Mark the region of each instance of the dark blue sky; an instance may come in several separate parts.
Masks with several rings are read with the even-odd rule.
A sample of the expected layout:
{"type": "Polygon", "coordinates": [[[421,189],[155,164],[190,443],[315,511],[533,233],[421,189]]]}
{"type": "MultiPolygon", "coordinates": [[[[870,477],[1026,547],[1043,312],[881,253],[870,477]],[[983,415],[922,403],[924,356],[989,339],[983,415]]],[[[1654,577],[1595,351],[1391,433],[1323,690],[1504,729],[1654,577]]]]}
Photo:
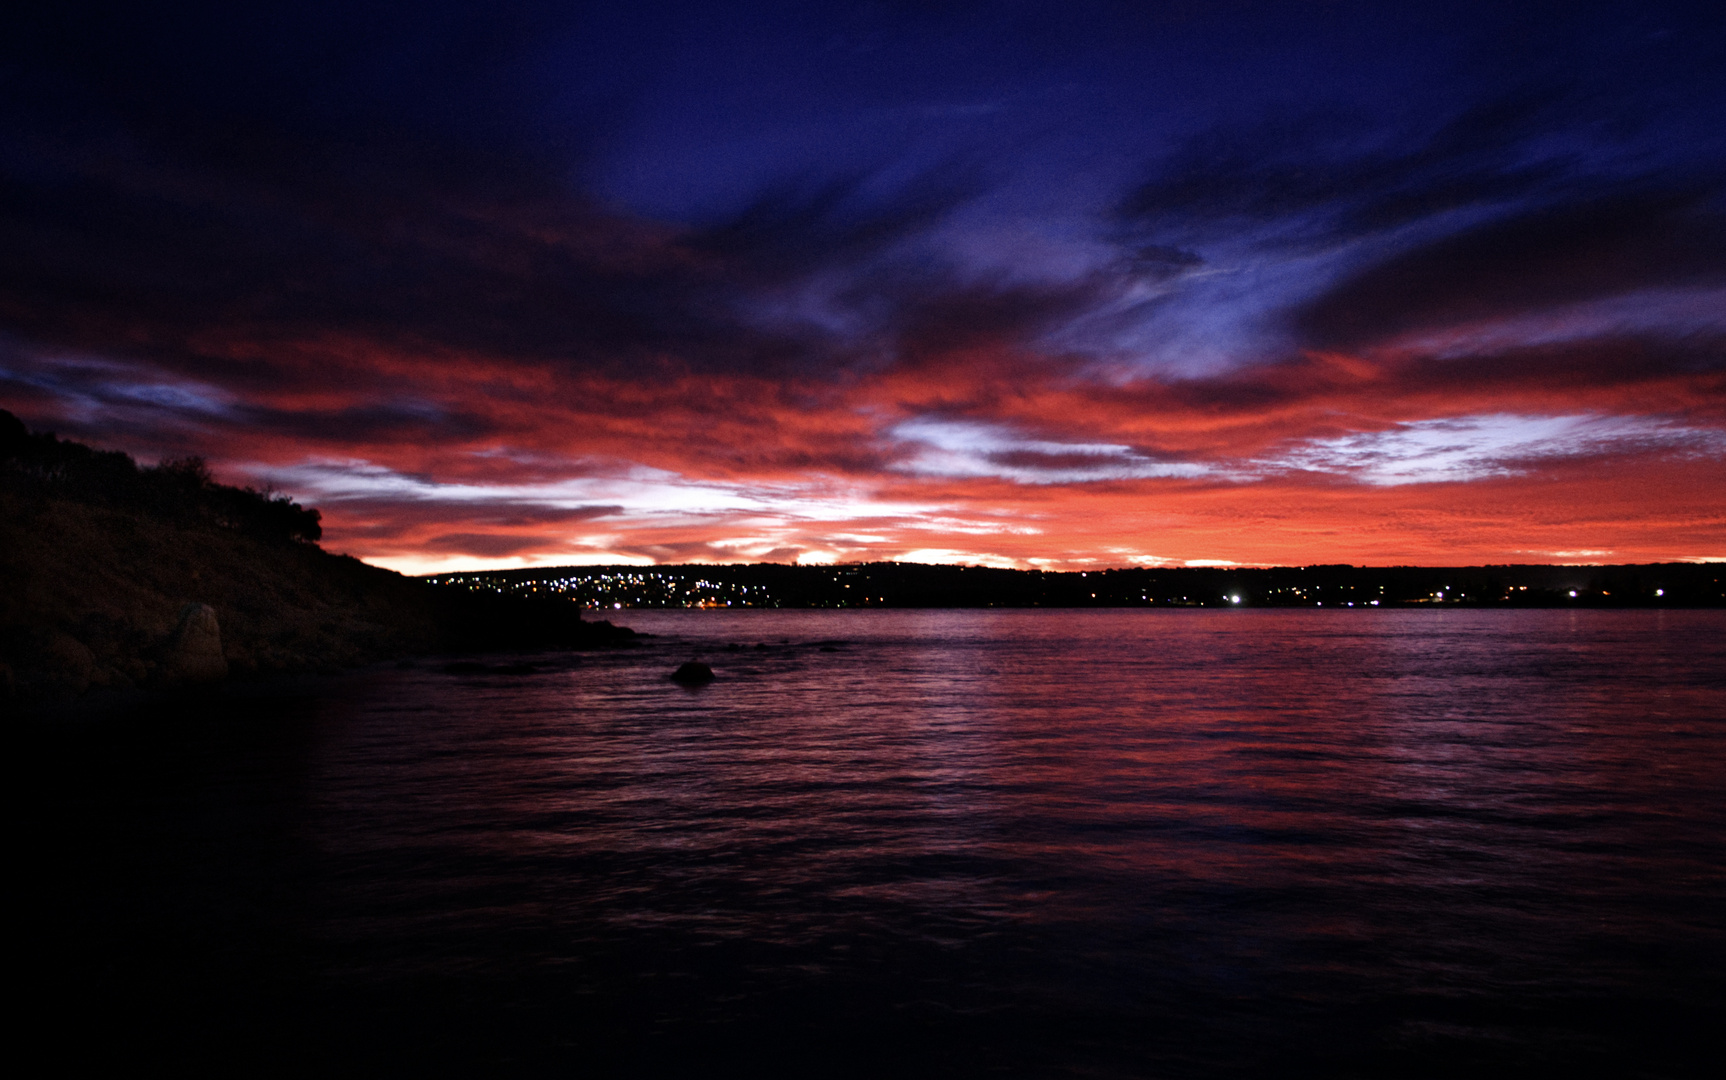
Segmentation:
{"type": "Polygon", "coordinates": [[[275,478],[327,507],[335,540],[394,565],[607,559],[916,557],[1055,562],[1320,558],[1385,559],[1721,556],[1726,546],[1716,482],[1726,441],[1721,384],[1726,274],[1726,20],[1717,4],[923,3],[919,4],[55,5],[5,17],[0,114],[0,402],[35,423],[144,454],[202,451],[236,477],[275,478]],[[1599,522],[1532,510],[1496,533],[1453,509],[1492,490],[1507,507],[1533,505],[1530,483],[1567,467],[1617,486],[1599,522]],[[1652,476],[1668,487],[1659,510],[1636,507],[1652,476]],[[1245,499],[1268,508],[1258,525],[1231,509],[1245,499]]]}

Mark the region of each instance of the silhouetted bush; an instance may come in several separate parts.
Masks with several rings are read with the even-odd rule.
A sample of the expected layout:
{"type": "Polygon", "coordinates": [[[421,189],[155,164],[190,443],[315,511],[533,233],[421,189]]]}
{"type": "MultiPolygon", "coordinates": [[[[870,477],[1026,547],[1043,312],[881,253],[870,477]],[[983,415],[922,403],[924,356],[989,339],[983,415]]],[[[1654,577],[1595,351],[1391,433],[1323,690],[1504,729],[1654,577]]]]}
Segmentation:
{"type": "Polygon", "coordinates": [[[129,455],[116,451],[99,451],[75,442],[59,440],[51,433],[31,433],[14,414],[0,409],[0,471],[27,488],[85,502],[118,507],[181,523],[202,521],[267,540],[315,542],[322,536],[320,511],[298,505],[286,494],[216,483],[205,460],[196,456],[166,459],[154,467],[139,468],[129,455]]]}

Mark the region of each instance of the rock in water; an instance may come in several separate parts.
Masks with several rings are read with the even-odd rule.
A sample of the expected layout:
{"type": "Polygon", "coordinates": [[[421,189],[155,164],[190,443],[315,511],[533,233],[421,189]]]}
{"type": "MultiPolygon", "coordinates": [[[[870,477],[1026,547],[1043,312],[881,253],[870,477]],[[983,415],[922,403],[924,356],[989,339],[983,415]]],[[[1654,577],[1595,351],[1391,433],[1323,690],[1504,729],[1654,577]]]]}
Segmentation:
{"type": "Polygon", "coordinates": [[[692,661],[681,665],[670,677],[674,681],[687,686],[703,685],[714,680],[715,676],[709,665],[700,662],[692,661]]]}
{"type": "Polygon", "coordinates": [[[195,683],[216,681],[227,677],[228,665],[222,647],[216,613],[208,604],[187,603],[180,611],[178,625],[162,649],[160,667],[164,681],[176,683],[195,683]]]}

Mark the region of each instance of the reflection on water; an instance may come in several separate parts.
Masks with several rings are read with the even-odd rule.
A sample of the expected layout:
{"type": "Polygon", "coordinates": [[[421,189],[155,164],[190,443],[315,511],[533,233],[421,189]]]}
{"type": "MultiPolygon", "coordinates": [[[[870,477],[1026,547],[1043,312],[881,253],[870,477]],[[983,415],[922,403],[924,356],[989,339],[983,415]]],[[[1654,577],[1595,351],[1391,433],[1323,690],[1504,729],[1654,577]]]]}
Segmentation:
{"type": "Polygon", "coordinates": [[[632,612],[631,625],[659,636],[640,651],[532,657],[533,673],[449,673],[437,664],[379,671],[287,695],[231,694],[40,739],[38,870],[49,999],[78,1001],[99,1031],[80,1053],[301,1065],[612,1074],[664,1066],[711,1071],[1044,1075],[1449,1075],[1507,1066],[1526,1073],[1700,1075],[1725,1006],[1726,616],[1711,612],[632,612]],[[719,681],[690,691],[665,676],[692,656],[712,664],[719,681]]]}

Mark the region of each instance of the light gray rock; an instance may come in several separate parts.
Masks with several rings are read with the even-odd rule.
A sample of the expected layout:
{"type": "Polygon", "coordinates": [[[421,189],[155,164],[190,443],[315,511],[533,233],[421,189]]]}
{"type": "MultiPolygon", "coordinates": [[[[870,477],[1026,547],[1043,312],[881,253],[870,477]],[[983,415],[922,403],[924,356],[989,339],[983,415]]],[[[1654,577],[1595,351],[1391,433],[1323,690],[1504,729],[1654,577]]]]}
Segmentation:
{"type": "Polygon", "coordinates": [[[161,650],[159,662],[162,681],[177,684],[220,681],[228,675],[228,664],[223,651],[216,614],[209,605],[189,602],[180,611],[177,626],[161,650]]]}

